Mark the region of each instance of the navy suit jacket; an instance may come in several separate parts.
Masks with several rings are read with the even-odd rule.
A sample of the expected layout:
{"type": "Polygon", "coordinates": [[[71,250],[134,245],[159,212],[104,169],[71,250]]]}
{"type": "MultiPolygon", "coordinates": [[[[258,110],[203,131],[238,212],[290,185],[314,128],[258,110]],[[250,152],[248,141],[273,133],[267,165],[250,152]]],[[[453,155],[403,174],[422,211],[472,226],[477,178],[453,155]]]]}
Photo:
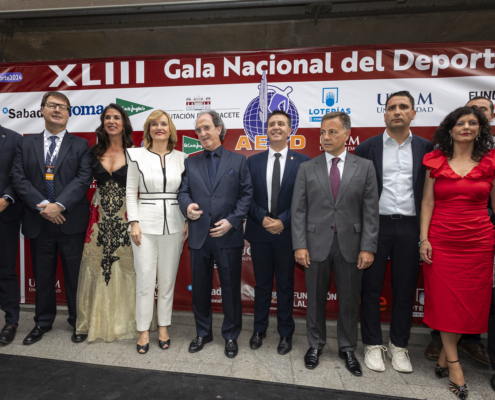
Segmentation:
{"type": "Polygon", "coordinates": [[[22,204],[12,185],[10,173],[14,157],[15,150],[21,140],[22,136],[16,132],[0,126],[0,197],[7,195],[13,199],[15,203],[8,206],[4,211],[0,213],[0,219],[6,222],[21,218],[22,214],[22,204]]]}
{"type": "Polygon", "coordinates": [[[193,249],[200,249],[203,245],[211,228],[220,220],[227,219],[232,227],[224,236],[213,239],[219,248],[229,248],[240,247],[244,246],[243,231],[243,221],[251,205],[253,192],[250,175],[245,156],[222,148],[222,152],[217,171],[215,183],[211,188],[206,161],[206,157],[204,152],[194,157],[187,158],[178,197],[179,206],[183,214],[187,217],[187,207],[192,203],[198,204],[203,213],[198,220],[189,220],[189,247],[193,249]]]}
{"type": "MultiPolygon", "coordinates": [[[[416,216],[419,224],[425,178],[427,169],[423,164],[423,157],[428,153],[433,151],[433,144],[428,140],[413,134],[411,143],[413,156],[413,188],[416,212],[416,216]]],[[[355,151],[355,155],[372,161],[375,168],[377,179],[379,197],[381,196],[383,185],[383,133],[368,139],[356,147],[355,151]]]]}
{"type": "MultiPolygon", "coordinates": [[[[56,161],[54,181],[55,201],[63,205],[66,209],[62,213],[66,220],[61,226],[62,232],[66,234],[84,233],[87,229],[89,218],[89,202],[86,194],[92,182],[92,169],[90,165],[91,156],[88,141],[70,134],[66,132],[60,147],[56,161]]],[[[44,143],[43,133],[23,136],[16,150],[11,174],[13,187],[24,204],[24,213],[22,223],[22,232],[29,239],[35,239],[39,234],[45,220],[35,206],[46,199],[44,143]]]]}
{"type": "MultiPolygon", "coordinates": [[[[248,158],[248,166],[250,171],[253,184],[253,202],[248,214],[246,226],[245,238],[251,242],[268,242],[272,235],[262,226],[263,220],[268,211],[268,201],[267,180],[266,178],[269,150],[252,156],[248,158]]],[[[291,205],[294,185],[300,164],[311,159],[306,155],[297,153],[289,149],[287,155],[286,162],[278,197],[277,208],[278,214],[277,218],[283,223],[284,229],[279,236],[282,243],[292,247],[291,222],[291,205]]]]}

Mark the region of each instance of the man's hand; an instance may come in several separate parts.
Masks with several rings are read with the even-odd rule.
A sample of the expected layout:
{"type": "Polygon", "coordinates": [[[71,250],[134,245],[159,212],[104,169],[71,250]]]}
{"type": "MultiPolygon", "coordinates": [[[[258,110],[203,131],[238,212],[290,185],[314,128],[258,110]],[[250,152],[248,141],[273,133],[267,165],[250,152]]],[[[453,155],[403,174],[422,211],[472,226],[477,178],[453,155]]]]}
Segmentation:
{"type": "Polygon", "coordinates": [[[220,237],[222,236],[229,231],[232,227],[232,226],[228,220],[224,219],[223,219],[216,223],[215,224],[216,228],[214,228],[210,229],[210,236],[215,237],[220,237]]]}
{"type": "Polygon", "coordinates": [[[370,267],[374,260],[374,253],[367,251],[361,251],[358,258],[358,262],[357,265],[358,269],[362,270],[366,269],[370,267]]]}
{"type": "Polygon", "coordinates": [[[10,204],[6,199],[2,197],[1,199],[0,197],[0,213],[4,211],[9,205],[10,204]]]}
{"type": "Polygon", "coordinates": [[[275,219],[265,216],[263,222],[263,226],[269,233],[274,234],[280,234],[284,229],[283,222],[279,219],[275,219]]]}
{"type": "Polygon", "coordinates": [[[63,207],[55,203],[47,203],[43,204],[38,204],[37,207],[44,209],[40,213],[41,216],[51,222],[59,225],[66,221],[65,217],[60,213],[63,211],[63,207]]]}
{"type": "Polygon", "coordinates": [[[187,217],[192,220],[197,220],[203,214],[203,210],[199,210],[199,205],[195,203],[191,203],[187,208],[187,217]]]}
{"type": "Polygon", "coordinates": [[[305,267],[305,268],[309,268],[310,262],[310,258],[309,253],[307,249],[297,249],[295,252],[295,259],[297,263],[305,267]]]}

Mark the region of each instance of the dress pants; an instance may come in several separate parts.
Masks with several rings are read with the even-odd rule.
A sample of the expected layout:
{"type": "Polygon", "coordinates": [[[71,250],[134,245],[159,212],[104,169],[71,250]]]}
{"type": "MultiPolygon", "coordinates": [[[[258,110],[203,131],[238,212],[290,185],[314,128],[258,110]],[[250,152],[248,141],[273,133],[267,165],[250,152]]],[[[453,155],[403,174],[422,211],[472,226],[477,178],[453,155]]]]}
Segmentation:
{"type": "Polygon", "coordinates": [[[183,246],[181,245],[182,233],[168,234],[166,230],[165,235],[142,234],[140,247],[132,243],[134,258],[134,266],[136,273],[136,318],[137,330],[141,332],[149,330],[153,316],[156,283],[158,282],[158,296],[157,303],[158,325],[163,327],[171,325],[171,320],[175,285],[178,268],[183,246]]]}
{"type": "Polygon", "coordinates": [[[392,269],[392,289],[393,293],[392,314],[390,329],[390,337],[392,344],[398,347],[407,347],[412,323],[412,317],[419,267],[419,228],[416,216],[393,219],[389,216],[380,216],[380,221],[377,254],[371,267],[365,270],[363,275],[361,299],[361,324],[362,342],[366,345],[383,345],[380,318],[380,295],[382,290],[388,257],[390,256],[392,269]]]}
{"type": "Polygon", "coordinates": [[[295,262],[294,253],[292,246],[281,243],[278,235],[271,235],[270,242],[251,242],[251,253],[253,261],[253,268],[256,282],[254,304],[254,332],[265,332],[268,327],[270,305],[272,298],[273,283],[275,274],[277,298],[277,328],[281,337],[292,337],[295,327],[294,320],[292,315],[294,300],[294,276],[295,262]]]}
{"type": "Polygon", "coordinates": [[[216,245],[215,240],[208,235],[201,249],[190,249],[192,273],[192,292],[193,308],[196,324],[197,336],[204,337],[212,333],[212,321],[211,298],[214,263],[216,261],[221,287],[224,318],[222,328],[222,336],[227,340],[236,340],[242,328],[241,281],[242,253],[242,247],[226,248],[221,248],[216,245]]]}
{"type": "Polygon", "coordinates": [[[14,324],[18,323],[19,319],[20,306],[19,305],[20,295],[18,278],[15,271],[17,259],[20,230],[20,219],[6,222],[0,219],[0,307],[5,313],[5,322],[8,324],[14,324]]]}
{"type": "Polygon", "coordinates": [[[305,278],[307,294],[307,337],[311,348],[322,349],[326,342],[326,310],[327,296],[331,281],[331,272],[333,271],[337,292],[338,302],[338,311],[337,334],[339,349],[344,352],[349,351],[355,351],[357,346],[359,302],[363,272],[357,268],[357,263],[347,263],[341,254],[337,234],[335,234],[331,249],[328,258],[323,262],[310,261],[309,268],[305,268],[305,278]]]}
{"type": "Polygon", "coordinates": [[[33,272],[36,286],[36,294],[35,301],[36,305],[35,318],[36,325],[45,327],[51,326],[56,316],[56,274],[58,255],[60,255],[63,269],[66,298],[69,314],[68,321],[70,325],[75,326],[76,320],[76,302],[79,273],[86,232],[68,235],[62,232],[61,227],[48,221],[44,221],[41,231],[37,238],[30,240],[33,272]]]}
{"type": "Polygon", "coordinates": [[[488,354],[491,363],[492,369],[495,369],[495,287],[492,291],[491,307],[490,312],[489,318],[488,335],[488,354]]]}

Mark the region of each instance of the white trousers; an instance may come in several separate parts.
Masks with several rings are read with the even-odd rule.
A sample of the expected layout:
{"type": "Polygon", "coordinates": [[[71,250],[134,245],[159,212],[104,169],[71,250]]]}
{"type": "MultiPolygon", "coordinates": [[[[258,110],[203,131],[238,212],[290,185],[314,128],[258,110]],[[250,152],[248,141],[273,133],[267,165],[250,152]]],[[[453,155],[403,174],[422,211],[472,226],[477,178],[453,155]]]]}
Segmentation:
{"type": "Polygon", "coordinates": [[[158,293],[157,307],[158,321],[158,326],[167,326],[171,325],[174,290],[180,257],[182,252],[181,236],[180,232],[175,234],[169,235],[166,231],[165,235],[160,235],[142,234],[141,241],[141,246],[136,246],[132,241],[132,245],[134,256],[134,266],[136,274],[136,319],[138,331],[146,331],[150,329],[150,325],[152,320],[155,296],[155,289],[157,281],[158,293]]]}

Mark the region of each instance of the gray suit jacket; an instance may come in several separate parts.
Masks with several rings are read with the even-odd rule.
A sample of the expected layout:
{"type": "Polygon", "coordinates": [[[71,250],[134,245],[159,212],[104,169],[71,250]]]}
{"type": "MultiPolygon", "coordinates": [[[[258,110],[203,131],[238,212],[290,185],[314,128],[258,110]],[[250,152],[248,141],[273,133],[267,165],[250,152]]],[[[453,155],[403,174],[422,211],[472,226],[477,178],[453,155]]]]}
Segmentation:
{"type": "Polygon", "coordinates": [[[308,249],[311,261],[322,262],[326,260],[329,254],[334,237],[334,228],[336,223],[339,243],[341,253],[348,264],[357,262],[360,251],[368,251],[376,253],[379,227],[379,217],[378,194],[375,169],[372,162],[349,153],[347,153],[341,182],[336,203],[334,202],[326,162],[325,153],[302,164],[299,169],[295,184],[292,202],[292,237],[294,250],[304,248],[308,249]]]}

